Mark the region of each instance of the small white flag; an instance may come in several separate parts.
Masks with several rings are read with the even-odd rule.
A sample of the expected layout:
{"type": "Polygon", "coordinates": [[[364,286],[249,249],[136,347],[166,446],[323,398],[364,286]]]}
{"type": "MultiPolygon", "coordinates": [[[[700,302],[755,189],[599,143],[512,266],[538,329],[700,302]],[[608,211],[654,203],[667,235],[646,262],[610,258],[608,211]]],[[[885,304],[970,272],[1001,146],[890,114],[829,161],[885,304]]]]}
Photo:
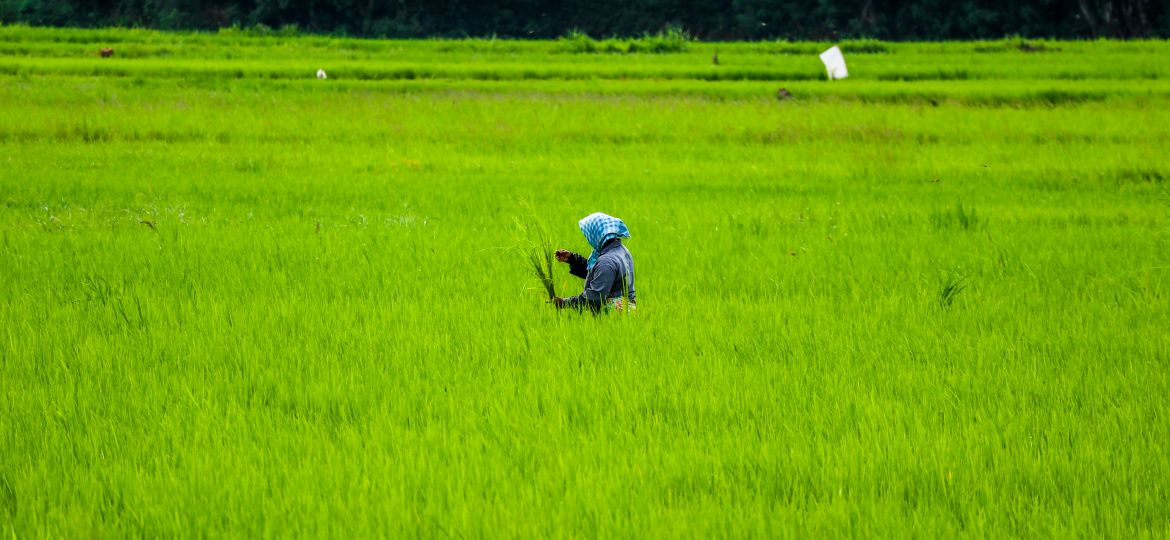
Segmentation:
{"type": "Polygon", "coordinates": [[[842,53],[838,46],[833,46],[819,55],[826,68],[830,80],[843,79],[848,77],[848,73],[842,53]]]}
{"type": "Polygon", "coordinates": [[[326,73],[323,69],[319,69],[316,75],[318,79],[324,79],[328,78],[326,73]]]}

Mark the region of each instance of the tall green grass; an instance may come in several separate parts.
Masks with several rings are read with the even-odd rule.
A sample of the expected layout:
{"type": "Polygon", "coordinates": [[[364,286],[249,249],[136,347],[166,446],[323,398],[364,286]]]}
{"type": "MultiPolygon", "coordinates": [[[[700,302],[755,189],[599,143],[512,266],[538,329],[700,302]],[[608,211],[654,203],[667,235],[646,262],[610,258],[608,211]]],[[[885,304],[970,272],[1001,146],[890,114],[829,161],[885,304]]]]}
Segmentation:
{"type": "MultiPolygon", "coordinates": [[[[16,537],[236,536],[253,537],[681,537],[685,536],[1160,537],[1168,534],[1170,352],[1165,149],[1170,133],[1163,42],[1045,42],[1045,51],[1025,52],[1014,41],[946,44],[858,43],[846,81],[703,78],[724,68],[820,75],[815,54],[825,43],[719,43],[720,66],[711,66],[712,44],[689,42],[685,53],[565,54],[557,42],[441,41],[409,42],[2,27],[0,36],[0,227],[0,533],[16,537]],[[588,252],[576,221],[594,210],[622,217],[631,228],[640,306],[635,317],[557,315],[517,247],[515,219],[537,215],[555,247],[588,252]],[[941,71],[967,77],[893,80],[893,74],[941,71]],[[428,78],[350,76],[430,69],[428,78]],[[119,49],[113,60],[90,54],[99,45],[119,49]],[[795,97],[775,101],[778,85],[795,97]]],[[[557,264],[551,276],[558,291],[577,292],[582,283],[557,264]]]]}

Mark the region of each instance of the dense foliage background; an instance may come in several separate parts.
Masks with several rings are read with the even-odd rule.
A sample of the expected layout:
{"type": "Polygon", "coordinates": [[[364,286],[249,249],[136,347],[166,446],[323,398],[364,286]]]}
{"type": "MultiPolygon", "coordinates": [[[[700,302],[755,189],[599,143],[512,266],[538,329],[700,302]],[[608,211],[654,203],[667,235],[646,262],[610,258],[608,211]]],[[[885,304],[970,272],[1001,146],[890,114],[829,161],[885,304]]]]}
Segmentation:
{"type": "Polygon", "coordinates": [[[372,37],[487,36],[549,38],[577,30],[598,37],[631,36],[675,26],[701,39],[828,39],[840,37],[867,37],[902,40],[996,38],[1005,36],[1078,38],[1089,37],[1165,37],[1170,34],[1170,0],[869,0],[595,0],[587,2],[562,2],[558,0],[23,0],[0,0],[0,22],[42,25],[144,27],[166,29],[211,29],[240,25],[372,37]]]}

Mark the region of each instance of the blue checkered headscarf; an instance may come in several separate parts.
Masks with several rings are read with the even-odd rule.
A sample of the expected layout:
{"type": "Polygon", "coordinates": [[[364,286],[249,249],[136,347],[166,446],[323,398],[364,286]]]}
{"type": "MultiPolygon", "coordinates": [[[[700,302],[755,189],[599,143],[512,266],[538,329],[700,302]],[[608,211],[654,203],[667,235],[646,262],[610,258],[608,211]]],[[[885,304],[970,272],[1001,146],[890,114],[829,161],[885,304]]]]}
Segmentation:
{"type": "Polygon", "coordinates": [[[602,213],[598,212],[589,215],[579,221],[580,228],[593,250],[588,259],[587,268],[591,270],[597,261],[599,249],[609,240],[615,238],[630,238],[630,232],[622,220],[602,213]]]}

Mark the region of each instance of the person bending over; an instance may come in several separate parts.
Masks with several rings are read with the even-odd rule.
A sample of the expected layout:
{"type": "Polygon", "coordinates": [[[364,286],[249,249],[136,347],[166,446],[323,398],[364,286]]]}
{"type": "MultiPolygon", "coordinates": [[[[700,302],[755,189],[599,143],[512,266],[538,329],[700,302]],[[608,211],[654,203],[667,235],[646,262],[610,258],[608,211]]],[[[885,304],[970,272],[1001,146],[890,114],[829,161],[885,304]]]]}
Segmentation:
{"type": "Polygon", "coordinates": [[[602,213],[593,213],[580,220],[579,226],[593,251],[588,258],[566,250],[557,250],[556,255],[558,261],[569,264],[570,273],[585,280],[584,291],[579,295],[566,298],[555,298],[554,303],[559,308],[589,309],[596,314],[607,306],[622,310],[633,310],[636,306],[636,297],[634,281],[634,266],[632,256],[622,242],[622,238],[630,238],[630,233],[622,220],[602,213]]]}

